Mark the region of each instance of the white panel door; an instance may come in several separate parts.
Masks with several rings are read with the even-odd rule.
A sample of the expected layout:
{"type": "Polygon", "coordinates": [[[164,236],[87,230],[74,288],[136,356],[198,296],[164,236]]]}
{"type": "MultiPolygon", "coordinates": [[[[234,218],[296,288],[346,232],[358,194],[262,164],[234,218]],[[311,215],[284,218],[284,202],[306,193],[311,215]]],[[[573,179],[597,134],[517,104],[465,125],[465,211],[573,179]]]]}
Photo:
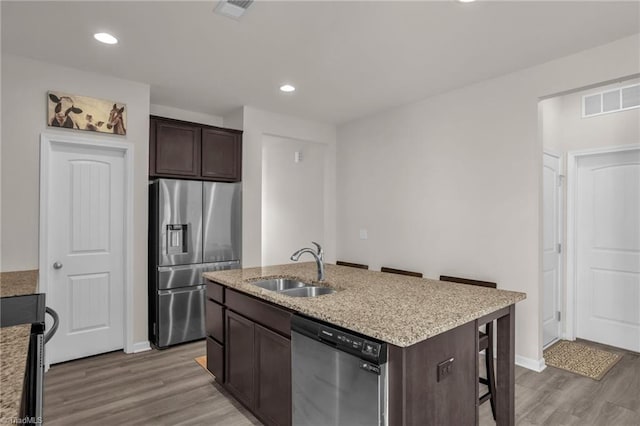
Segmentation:
{"type": "Polygon", "coordinates": [[[59,329],[47,346],[47,356],[50,364],[120,349],[124,347],[124,192],[124,161],[123,152],[85,145],[52,143],[49,166],[47,221],[48,263],[47,304],[59,313],[60,321],[59,329]]]}
{"type": "Polygon", "coordinates": [[[559,338],[559,323],[558,312],[560,311],[559,300],[560,270],[560,252],[559,248],[560,238],[560,186],[561,182],[559,173],[560,161],[558,157],[545,153],[543,157],[543,318],[543,345],[546,346],[559,338]]]}
{"type": "Polygon", "coordinates": [[[576,237],[577,252],[577,337],[635,351],[640,351],[640,149],[582,157],[578,162],[576,237]]]}

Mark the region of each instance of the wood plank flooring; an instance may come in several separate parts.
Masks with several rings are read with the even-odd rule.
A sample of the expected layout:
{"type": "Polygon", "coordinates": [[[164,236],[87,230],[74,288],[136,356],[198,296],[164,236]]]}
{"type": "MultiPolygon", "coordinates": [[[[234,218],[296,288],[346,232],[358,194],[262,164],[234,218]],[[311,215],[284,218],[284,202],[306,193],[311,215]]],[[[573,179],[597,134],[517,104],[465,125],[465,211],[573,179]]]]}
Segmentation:
{"type": "MultiPolygon", "coordinates": [[[[132,355],[116,352],[52,366],[46,376],[45,397],[45,425],[116,425],[125,424],[148,425],[226,425],[233,426],[260,425],[259,421],[231,397],[193,359],[205,353],[205,342],[195,342],[160,351],[154,350],[132,355]]],[[[623,355],[622,360],[599,382],[551,367],[539,374],[516,366],[516,424],[521,425],[561,425],[640,426],[640,354],[614,350],[623,355]]],[[[488,401],[480,407],[480,425],[494,425],[488,401]]]]}
{"type": "MultiPolygon", "coordinates": [[[[516,393],[515,404],[517,425],[582,425],[609,426],[640,426],[640,354],[630,352],[590,342],[580,341],[583,343],[621,354],[622,358],[605,376],[600,382],[595,380],[552,367],[547,367],[541,374],[516,366],[516,393]]],[[[488,401],[480,407],[480,425],[494,424],[488,401]]]]}
{"type": "Polygon", "coordinates": [[[45,424],[49,426],[64,425],[118,425],[125,424],[148,425],[225,425],[234,426],[257,425],[262,424],[212,379],[193,359],[206,353],[205,341],[177,346],[163,351],[154,350],[132,355],[126,355],[120,351],[52,366],[45,378],[45,424]]]}

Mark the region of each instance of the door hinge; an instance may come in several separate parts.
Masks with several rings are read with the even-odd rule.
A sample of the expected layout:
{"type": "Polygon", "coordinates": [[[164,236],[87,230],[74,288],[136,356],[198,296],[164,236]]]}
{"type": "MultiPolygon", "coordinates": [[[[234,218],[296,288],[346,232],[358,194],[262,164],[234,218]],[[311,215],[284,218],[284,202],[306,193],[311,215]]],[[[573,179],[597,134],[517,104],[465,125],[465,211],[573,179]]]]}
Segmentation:
{"type": "Polygon", "coordinates": [[[559,188],[561,185],[562,187],[565,177],[565,176],[560,174],[559,176],[558,174],[558,180],[557,178],[559,188]]]}
{"type": "Polygon", "coordinates": [[[557,311],[557,321],[560,322],[561,320],[561,312],[559,311],[557,311]]]}
{"type": "Polygon", "coordinates": [[[156,336],[157,334],[157,325],[154,321],[153,326],[153,335],[156,336]]]}
{"type": "Polygon", "coordinates": [[[562,245],[563,244],[559,243],[557,245],[557,250],[560,255],[562,252],[562,245]]]}

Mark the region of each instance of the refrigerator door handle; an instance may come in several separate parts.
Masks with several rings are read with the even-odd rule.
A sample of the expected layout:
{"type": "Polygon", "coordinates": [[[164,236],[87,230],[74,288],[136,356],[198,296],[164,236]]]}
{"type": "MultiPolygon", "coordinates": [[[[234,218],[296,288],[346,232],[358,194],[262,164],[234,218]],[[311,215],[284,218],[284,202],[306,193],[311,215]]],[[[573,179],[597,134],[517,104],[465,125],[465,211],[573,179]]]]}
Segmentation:
{"type": "Polygon", "coordinates": [[[164,290],[160,290],[158,291],[158,295],[165,295],[174,294],[172,295],[187,293],[200,290],[204,290],[206,287],[206,285],[198,285],[200,286],[196,286],[185,288],[174,289],[164,290]]]}

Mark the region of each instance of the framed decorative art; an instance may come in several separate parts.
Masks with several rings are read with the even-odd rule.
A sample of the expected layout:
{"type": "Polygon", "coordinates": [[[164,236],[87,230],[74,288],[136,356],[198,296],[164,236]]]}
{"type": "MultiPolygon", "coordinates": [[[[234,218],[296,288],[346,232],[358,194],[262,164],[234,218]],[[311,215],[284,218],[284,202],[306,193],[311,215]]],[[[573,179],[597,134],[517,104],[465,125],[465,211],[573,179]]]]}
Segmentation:
{"type": "Polygon", "coordinates": [[[48,111],[47,122],[48,126],[113,134],[118,135],[126,135],[126,105],[121,103],[89,97],[73,95],[55,91],[48,91],[48,111]]]}

